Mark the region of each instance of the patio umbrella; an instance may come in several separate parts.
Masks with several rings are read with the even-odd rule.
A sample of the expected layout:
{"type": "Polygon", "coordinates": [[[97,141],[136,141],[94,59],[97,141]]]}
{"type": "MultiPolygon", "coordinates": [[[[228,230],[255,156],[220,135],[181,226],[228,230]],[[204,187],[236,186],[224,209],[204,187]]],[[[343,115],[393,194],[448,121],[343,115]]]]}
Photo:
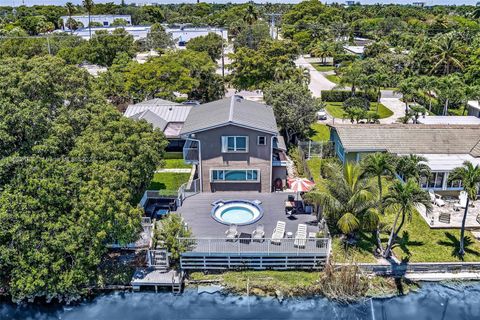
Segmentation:
{"type": "Polygon", "coordinates": [[[311,190],[315,184],[311,181],[305,178],[289,178],[288,180],[290,188],[291,189],[295,192],[297,193],[297,200],[298,198],[298,193],[301,192],[307,192],[311,190]]]}

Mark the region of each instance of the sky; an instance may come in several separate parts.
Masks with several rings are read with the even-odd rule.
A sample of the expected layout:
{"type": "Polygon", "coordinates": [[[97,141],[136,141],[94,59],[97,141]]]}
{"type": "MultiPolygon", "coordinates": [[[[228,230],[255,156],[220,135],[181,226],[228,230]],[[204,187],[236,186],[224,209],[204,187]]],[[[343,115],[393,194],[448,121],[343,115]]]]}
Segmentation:
{"type": "MultiPolygon", "coordinates": [[[[402,4],[410,4],[415,1],[420,1],[425,2],[429,5],[459,5],[464,4],[475,5],[479,0],[359,0],[361,4],[389,3],[402,4]]],[[[63,5],[70,0],[0,0],[0,5],[8,6],[25,4],[29,6],[34,5],[52,4],[53,5],[63,5]]],[[[124,2],[129,3],[133,2],[140,3],[196,3],[196,0],[127,0],[124,2]]],[[[253,2],[269,2],[273,3],[277,2],[286,3],[298,3],[298,0],[256,0],[253,2]]],[[[201,2],[213,2],[217,3],[238,2],[248,2],[248,0],[213,0],[203,1],[201,2]]],[[[121,0],[94,0],[95,3],[102,3],[111,2],[120,3],[121,0]]],[[[327,3],[334,2],[343,3],[343,0],[328,0],[327,3]]],[[[82,2],[81,0],[71,0],[69,1],[78,4],[82,2]]]]}

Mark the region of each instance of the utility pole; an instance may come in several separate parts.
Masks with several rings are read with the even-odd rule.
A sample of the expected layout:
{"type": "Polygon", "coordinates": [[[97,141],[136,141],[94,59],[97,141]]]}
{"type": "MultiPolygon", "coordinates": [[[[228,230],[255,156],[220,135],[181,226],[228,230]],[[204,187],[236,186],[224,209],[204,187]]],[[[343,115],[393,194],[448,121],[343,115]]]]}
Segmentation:
{"type": "Polygon", "coordinates": [[[278,32],[275,32],[276,21],[277,17],[281,17],[282,14],[276,13],[267,13],[266,16],[270,18],[270,35],[272,39],[278,39],[278,32]]]}

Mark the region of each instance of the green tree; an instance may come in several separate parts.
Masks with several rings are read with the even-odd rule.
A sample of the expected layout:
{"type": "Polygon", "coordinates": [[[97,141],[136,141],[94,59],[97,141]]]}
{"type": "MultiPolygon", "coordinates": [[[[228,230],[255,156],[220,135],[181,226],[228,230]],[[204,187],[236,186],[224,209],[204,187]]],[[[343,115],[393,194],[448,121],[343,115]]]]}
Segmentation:
{"type": "Polygon", "coordinates": [[[246,47],[255,50],[257,50],[261,48],[263,42],[269,39],[270,37],[268,24],[262,21],[258,21],[252,25],[243,25],[235,38],[234,43],[234,47],[235,51],[242,47],[246,47]]]}
{"type": "Polygon", "coordinates": [[[465,225],[469,207],[470,205],[470,201],[474,201],[479,193],[480,175],[480,166],[478,165],[474,166],[471,162],[465,161],[462,167],[455,168],[449,176],[449,180],[461,180],[464,191],[467,193],[467,202],[464,210],[464,214],[462,220],[461,230],[459,251],[459,255],[463,258],[465,254],[464,236],[465,230],[465,225]]]}
{"type": "Polygon", "coordinates": [[[338,86],[343,88],[347,86],[351,87],[352,96],[354,96],[356,92],[357,86],[359,82],[364,74],[363,68],[359,62],[354,62],[340,68],[339,71],[341,76],[340,81],[338,86]]]}
{"type": "Polygon", "coordinates": [[[111,34],[104,30],[97,31],[88,42],[87,53],[87,59],[89,62],[103,66],[111,66],[116,56],[123,52],[132,57],[135,55],[136,50],[133,38],[134,37],[122,28],[119,28],[114,30],[111,34]]]}
{"type": "Polygon", "coordinates": [[[396,171],[402,178],[405,181],[412,179],[416,180],[418,183],[423,178],[428,179],[431,174],[431,170],[428,164],[428,159],[422,156],[413,154],[409,155],[399,156],[396,165],[396,171]]]}
{"type": "Polygon", "coordinates": [[[417,206],[421,205],[425,206],[427,214],[431,212],[432,208],[432,205],[430,201],[430,197],[426,191],[421,189],[415,179],[408,179],[405,183],[401,181],[397,180],[390,186],[388,194],[384,197],[383,206],[386,210],[391,209],[396,213],[386,248],[384,252],[384,257],[390,257],[394,243],[405,222],[406,218],[410,220],[417,206]],[[400,217],[400,222],[398,225],[399,219],[400,217]]]}
{"type": "Polygon", "coordinates": [[[126,20],[121,18],[117,18],[112,22],[111,26],[127,26],[128,24],[126,20]]]}
{"type": "Polygon", "coordinates": [[[74,25],[73,21],[72,16],[75,12],[75,7],[72,2],[67,2],[65,5],[68,17],[69,17],[66,24],[69,29],[70,29],[70,33],[72,34],[74,29],[74,25]]]}
{"type": "Polygon", "coordinates": [[[446,76],[439,79],[437,87],[437,92],[439,100],[443,101],[443,106],[444,104],[442,115],[447,116],[450,104],[455,103],[459,104],[465,100],[466,92],[467,88],[462,78],[455,74],[451,74],[453,75],[446,76]]]}
{"type": "Polygon", "coordinates": [[[83,0],[82,3],[83,7],[84,7],[88,14],[88,21],[89,35],[90,39],[92,38],[91,27],[91,15],[93,8],[94,10],[95,5],[93,1],[94,0],[83,0]]]}
{"type": "Polygon", "coordinates": [[[212,59],[214,61],[218,60],[222,54],[223,43],[222,45],[223,40],[222,36],[212,32],[207,35],[194,38],[190,40],[187,44],[187,49],[200,52],[207,52],[212,59]]]}
{"type": "Polygon", "coordinates": [[[433,68],[431,69],[431,73],[432,73],[440,69],[442,70],[442,74],[447,75],[451,73],[455,68],[462,70],[464,66],[462,62],[463,58],[462,53],[465,49],[458,40],[458,35],[455,33],[447,33],[436,38],[434,44],[433,61],[435,61],[433,68]]]}
{"type": "Polygon", "coordinates": [[[379,223],[378,211],[376,210],[377,196],[377,191],[367,178],[363,177],[361,168],[358,164],[348,163],[342,168],[340,164],[328,164],[330,174],[328,178],[321,181],[323,183],[308,194],[308,198],[322,205],[324,215],[329,223],[335,226],[345,235],[350,236],[359,230],[374,231],[379,223]]]}
{"type": "Polygon", "coordinates": [[[285,135],[287,143],[292,142],[295,137],[300,138],[304,137],[310,126],[315,120],[315,115],[319,108],[319,101],[313,97],[309,89],[305,86],[290,82],[275,84],[267,88],[264,93],[265,102],[272,107],[278,124],[285,135]]]}
{"type": "Polygon", "coordinates": [[[181,238],[192,238],[193,234],[190,228],[186,228],[184,223],[182,219],[179,215],[175,214],[170,214],[166,219],[162,220],[161,228],[157,230],[155,235],[155,239],[160,246],[166,248],[171,255],[170,257],[174,262],[178,262],[181,254],[189,249],[188,244],[178,239],[181,238]]]}
{"type": "Polygon", "coordinates": [[[156,23],[151,26],[150,32],[149,31],[145,40],[141,42],[141,46],[143,50],[156,50],[162,52],[166,49],[175,47],[175,42],[173,39],[171,34],[167,33],[164,27],[160,23],[156,23]]]}

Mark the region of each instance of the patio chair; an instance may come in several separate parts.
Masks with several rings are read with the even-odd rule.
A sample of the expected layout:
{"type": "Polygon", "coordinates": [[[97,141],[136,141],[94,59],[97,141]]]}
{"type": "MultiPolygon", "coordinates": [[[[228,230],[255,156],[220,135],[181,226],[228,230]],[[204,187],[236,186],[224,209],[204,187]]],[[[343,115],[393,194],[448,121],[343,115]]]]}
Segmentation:
{"type": "Polygon", "coordinates": [[[454,210],[457,211],[466,207],[467,203],[468,195],[466,192],[467,191],[461,191],[459,195],[459,202],[454,204],[454,210]]]}
{"type": "Polygon", "coordinates": [[[305,224],[299,224],[297,228],[297,231],[295,235],[294,246],[297,247],[305,247],[306,243],[307,233],[307,225],[305,224]]]}
{"type": "Polygon", "coordinates": [[[272,235],[271,242],[274,243],[280,244],[281,240],[284,237],[285,233],[286,223],[283,221],[277,221],[277,224],[274,230],[272,235]]]}
{"type": "Polygon", "coordinates": [[[440,195],[433,193],[435,192],[431,189],[428,190],[430,196],[431,202],[432,203],[440,207],[445,206],[445,202],[440,195]]]}
{"type": "Polygon", "coordinates": [[[232,224],[229,228],[225,233],[227,239],[231,239],[232,240],[236,238],[238,234],[237,227],[237,226],[232,224]]]}
{"type": "Polygon", "coordinates": [[[263,224],[258,224],[260,225],[257,225],[255,230],[253,231],[252,236],[253,241],[262,241],[264,238],[265,237],[264,226],[263,224]]]}

